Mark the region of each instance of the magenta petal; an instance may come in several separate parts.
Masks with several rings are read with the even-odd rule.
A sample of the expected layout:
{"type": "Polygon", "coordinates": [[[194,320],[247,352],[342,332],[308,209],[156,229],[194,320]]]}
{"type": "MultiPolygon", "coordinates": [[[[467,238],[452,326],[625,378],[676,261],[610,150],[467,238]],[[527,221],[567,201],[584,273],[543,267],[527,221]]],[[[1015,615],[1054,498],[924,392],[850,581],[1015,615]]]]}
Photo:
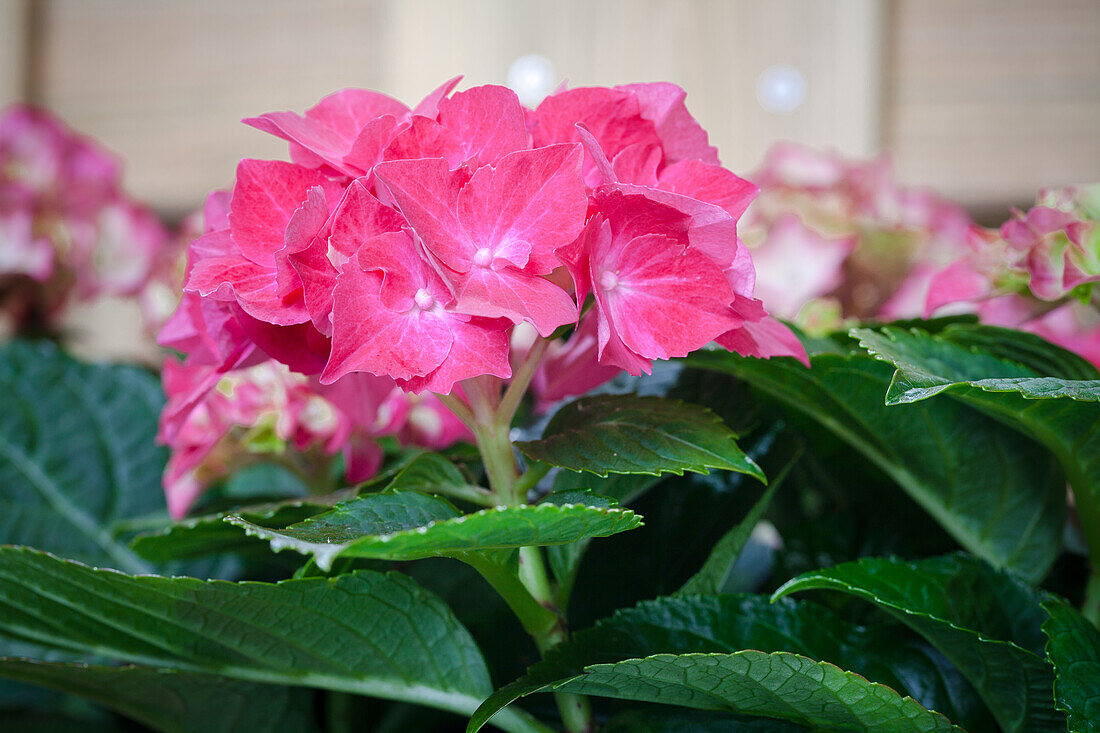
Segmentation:
{"type": "Polygon", "coordinates": [[[450,352],[453,340],[447,316],[414,306],[404,313],[392,311],[384,306],[381,299],[383,277],[376,271],[366,272],[361,268],[358,259],[352,259],[341,269],[334,292],[332,353],[321,379],[322,383],[327,384],[350,372],[361,371],[403,379],[426,375],[439,367],[450,352]]]}
{"type": "Polygon", "coordinates": [[[598,358],[601,365],[617,367],[624,370],[633,377],[652,373],[652,360],[639,355],[626,346],[618,334],[615,315],[611,310],[603,308],[597,308],[597,324],[598,358]]]}
{"type": "Polygon", "coordinates": [[[292,112],[276,112],[243,121],[247,124],[287,140],[300,148],[295,158],[314,167],[323,162],[348,175],[356,175],[365,172],[348,166],[344,159],[348,155],[364,127],[373,120],[384,115],[402,119],[408,112],[408,108],[403,104],[385,95],[363,89],[346,89],[325,97],[302,117],[292,112]],[[300,155],[303,150],[307,155],[300,155]]]}
{"type": "Polygon", "coordinates": [[[456,134],[433,119],[414,115],[408,123],[390,140],[381,157],[386,160],[396,160],[430,158],[444,158],[450,168],[456,168],[466,160],[466,147],[456,134]]]}
{"type": "Polygon", "coordinates": [[[488,268],[474,267],[460,282],[456,309],[464,313],[491,318],[502,317],[517,323],[524,320],[530,321],[542,336],[547,337],[559,326],[577,321],[577,307],[572,298],[558,286],[543,277],[526,273],[509,266],[499,271],[488,268]]]}
{"type": "Polygon", "coordinates": [[[801,342],[788,326],[769,316],[756,321],[746,321],[740,328],[734,329],[716,339],[718,344],[731,351],[747,356],[762,358],[789,356],[796,358],[807,367],[812,366],[801,342]]]}
{"type": "Polygon", "coordinates": [[[396,210],[384,205],[370,193],[367,187],[361,178],[350,185],[334,216],[330,240],[333,249],[345,258],[353,257],[363,242],[373,237],[390,232],[399,232],[406,224],[404,218],[396,210]]]}
{"type": "MultiPolygon", "coordinates": [[[[607,156],[612,160],[622,150],[633,144],[662,144],[653,123],[642,116],[638,96],[630,91],[605,88],[577,88],[552,95],[543,100],[534,113],[535,125],[532,131],[534,144],[538,146],[579,140],[576,125],[581,124],[591,133],[607,156]]],[[[593,160],[588,157],[584,163],[586,171],[594,166],[593,160]]]]}
{"type": "Polygon", "coordinates": [[[450,79],[431,92],[412,110],[412,114],[428,117],[436,117],[440,103],[458,84],[464,76],[460,75],[450,79]]]}
{"type": "Polygon", "coordinates": [[[333,292],[338,274],[338,267],[354,256],[363,242],[382,233],[399,231],[405,222],[398,212],[385,206],[370,194],[361,178],[350,184],[336,210],[318,235],[313,237],[305,248],[289,253],[288,258],[301,280],[305,305],[315,326],[323,333],[331,335],[331,316],[333,292]]]}
{"type": "Polygon", "coordinates": [[[627,147],[614,157],[612,165],[615,178],[619,181],[650,187],[657,187],[658,183],[657,171],[662,161],[662,151],[657,145],[648,145],[636,144],[627,147]]]}
{"type": "Polygon", "coordinates": [[[302,288],[303,281],[289,259],[292,254],[307,249],[316,238],[324,236],[330,216],[330,208],[322,188],[316,185],[307,191],[307,198],[295,212],[288,224],[285,234],[285,248],[276,255],[276,268],[279,296],[285,298],[292,296],[300,299],[302,294],[295,292],[302,288]]]}
{"type": "Polygon", "coordinates": [[[723,207],[734,220],[738,220],[759,192],[759,188],[754,184],[737,176],[725,168],[715,165],[711,165],[695,160],[685,160],[669,166],[661,173],[659,188],[723,207]]]}
{"type": "Polygon", "coordinates": [[[580,324],[567,341],[557,340],[551,343],[532,383],[532,388],[537,397],[536,409],[541,412],[548,408],[551,404],[567,397],[582,394],[612,379],[620,373],[620,368],[598,363],[597,319],[595,313],[591,313],[582,319],[580,324]]]}
{"type": "Polygon", "coordinates": [[[345,464],[345,477],[349,483],[356,484],[364,481],[375,475],[382,465],[384,458],[384,452],[377,440],[361,435],[352,435],[342,448],[345,464]]]}
{"type": "Polygon", "coordinates": [[[197,238],[191,242],[188,252],[191,260],[196,261],[206,258],[224,256],[240,256],[240,249],[233,240],[230,232],[227,230],[212,231],[197,238]]]}
{"type": "Polygon", "coordinates": [[[423,298],[426,292],[432,302],[424,305],[429,311],[436,302],[441,307],[450,303],[453,298],[443,282],[432,270],[407,231],[383,233],[364,242],[354,257],[363,271],[376,271],[382,274],[383,279],[379,294],[380,302],[389,310],[403,313],[413,307],[417,297],[423,298]]]}
{"type": "Polygon", "coordinates": [[[330,342],[308,322],[286,326],[279,326],[253,318],[241,309],[236,308],[236,320],[252,342],[271,358],[288,366],[291,370],[307,375],[321,373],[329,356],[330,342]]]}
{"type": "Polygon", "coordinates": [[[279,297],[275,269],[258,265],[243,257],[231,256],[203,259],[193,265],[187,285],[188,290],[222,301],[236,300],[245,311],[253,317],[277,325],[286,326],[305,322],[310,319],[298,292],[286,299],[279,297]]]}
{"type": "MultiPolygon", "coordinates": [[[[593,135],[582,123],[577,123],[576,128],[576,134],[595,166],[595,171],[585,175],[585,184],[597,189],[601,185],[607,185],[618,183],[619,179],[606,153],[598,141],[593,135]]],[[[630,145],[628,149],[634,149],[642,147],[640,144],[630,145]]]]}
{"type": "Polygon", "coordinates": [[[624,243],[619,241],[601,258],[594,252],[592,262],[592,277],[600,307],[607,311],[618,335],[629,350],[647,359],[663,359],[684,356],[706,344],[740,323],[729,311],[735,296],[721,270],[703,254],[658,234],[649,234],[624,243]]]}
{"type": "Polygon", "coordinates": [[[588,202],[580,175],[582,146],[565,144],[512,153],[503,157],[494,167],[481,167],[459,194],[459,217],[470,241],[478,247],[488,247],[495,255],[500,245],[519,240],[530,244],[530,259],[525,271],[536,274],[547,274],[560,264],[553,251],[575,239],[584,226],[588,202]]]}
{"type": "Polygon", "coordinates": [[[385,149],[393,138],[398,127],[398,122],[396,118],[390,115],[385,115],[367,123],[356,138],[347,154],[343,158],[347,170],[352,171],[351,175],[356,175],[360,172],[369,173],[377,163],[383,159],[385,149]]]}
{"type": "Polygon", "coordinates": [[[451,172],[446,162],[441,159],[420,159],[416,160],[397,160],[384,162],[375,167],[375,176],[386,187],[408,221],[430,252],[452,270],[463,273],[468,269],[476,249],[464,230],[457,216],[458,196],[465,176],[451,172]]]}
{"type": "Polygon", "coordinates": [[[229,223],[228,217],[230,208],[231,191],[215,190],[208,195],[204,203],[203,212],[203,231],[208,232],[229,229],[229,223]]]}
{"type": "Polygon", "coordinates": [[[616,188],[626,194],[643,196],[653,202],[678,211],[689,217],[687,233],[690,244],[703,253],[723,269],[730,267],[736,260],[740,249],[736,226],[737,222],[721,207],[683,195],[663,190],[625,184],[619,184],[616,188]]]}
{"type": "Polygon", "coordinates": [[[992,284],[984,273],[974,269],[966,259],[961,259],[933,274],[929,283],[925,306],[925,318],[930,315],[939,308],[947,304],[983,298],[991,292],[992,284]]]}
{"type": "Polygon", "coordinates": [[[529,144],[523,109],[515,92],[505,87],[492,85],[485,85],[457,93],[439,103],[439,123],[450,130],[463,144],[466,158],[476,158],[478,165],[492,164],[506,154],[528,148],[529,144]]]}
{"type": "Polygon", "coordinates": [[[505,320],[471,318],[467,321],[455,319],[450,322],[454,340],[450,352],[440,368],[423,377],[416,377],[400,382],[404,389],[418,394],[425,391],[441,394],[450,394],[459,381],[483,375],[507,378],[512,374],[509,359],[508,333],[510,324],[505,320]]]}
{"type": "Polygon", "coordinates": [[[696,159],[708,164],[719,165],[717,149],[709,144],[707,133],[691,115],[685,105],[686,92],[677,85],[666,82],[627,84],[615,88],[619,90],[628,90],[637,95],[641,116],[653,123],[660,138],[667,163],[673,163],[689,159],[696,159]]]}
{"type": "Polygon", "coordinates": [[[285,162],[245,159],[238,164],[236,185],[233,192],[229,217],[233,239],[244,256],[261,265],[275,266],[275,253],[284,248],[286,231],[292,217],[306,199],[308,190],[319,185],[328,199],[337,200],[343,187],[319,172],[285,162]]]}

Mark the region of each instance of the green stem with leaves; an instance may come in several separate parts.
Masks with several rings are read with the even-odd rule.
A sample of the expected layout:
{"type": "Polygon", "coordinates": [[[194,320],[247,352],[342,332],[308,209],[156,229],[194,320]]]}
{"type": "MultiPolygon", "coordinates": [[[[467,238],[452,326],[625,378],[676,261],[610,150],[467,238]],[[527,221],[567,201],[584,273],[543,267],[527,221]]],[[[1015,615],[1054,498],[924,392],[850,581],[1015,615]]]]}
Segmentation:
{"type": "MultiPolygon", "coordinates": [[[[520,476],[510,434],[512,421],[550,340],[541,338],[536,341],[523,363],[516,369],[510,384],[501,397],[499,381],[482,378],[468,380],[462,384],[469,405],[451,394],[443,401],[473,432],[485,469],[491,495],[501,504],[512,506],[526,504],[526,494],[548,470],[548,466],[536,464],[520,476]]],[[[554,603],[554,592],[539,547],[521,547],[518,551],[518,572],[514,574],[503,565],[487,558],[467,559],[500,594],[516,614],[542,654],[568,638],[568,628],[564,614],[554,603]]],[[[589,704],[584,696],[566,693],[553,693],[567,733],[589,733],[595,729],[589,704]]]]}

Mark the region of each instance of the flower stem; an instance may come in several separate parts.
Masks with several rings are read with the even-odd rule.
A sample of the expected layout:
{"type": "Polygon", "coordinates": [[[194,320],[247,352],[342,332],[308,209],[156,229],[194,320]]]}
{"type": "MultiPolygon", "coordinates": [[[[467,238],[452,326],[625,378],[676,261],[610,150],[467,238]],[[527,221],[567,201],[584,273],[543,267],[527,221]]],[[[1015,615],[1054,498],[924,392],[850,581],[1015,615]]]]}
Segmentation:
{"type": "Polygon", "coordinates": [[[500,403],[497,415],[499,420],[510,425],[539,364],[549,344],[549,339],[538,337],[532,346],[525,360],[515,372],[509,385],[500,403]]]}
{"type": "MultiPolygon", "coordinates": [[[[511,421],[546,347],[547,340],[541,338],[534,346],[502,398],[498,400],[499,388],[479,378],[470,380],[462,385],[469,401],[470,428],[474,434],[488,480],[491,495],[507,506],[526,504],[526,490],[546,472],[541,465],[533,466],[521,479],[510,437],[511,421]]],[[[514,574],[505,566],[482,555],[463,558],[477,569],[512,608],[542,655],[568,637],[568,629],[563,612],[554,604],[554,594],[539,547],[527,546],[518,549],[518,572],[514,574]]],[[[556,691],[554,695],[567,733],[590,733],[595,727],[586,697],[556,691]]]]}

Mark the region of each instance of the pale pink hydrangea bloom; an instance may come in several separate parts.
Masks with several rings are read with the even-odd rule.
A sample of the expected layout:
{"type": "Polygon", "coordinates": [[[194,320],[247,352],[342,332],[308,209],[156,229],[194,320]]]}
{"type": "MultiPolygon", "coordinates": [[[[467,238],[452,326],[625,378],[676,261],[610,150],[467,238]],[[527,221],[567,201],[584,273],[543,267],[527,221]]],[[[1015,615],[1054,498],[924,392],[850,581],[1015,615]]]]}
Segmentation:
{"type": "Polygon", "coordinates": [[[931,272],[966,252],[972,221],[963,209],[928,190],[901,186],[894,178],[888,158],[884,156],[868,161],[847,159],[833,152],[815,150],[792,143],[780,143],[769,149],[762,166],[751,178],[761,186],[761,194],[746,213],[742,235],[750,246],[757,273],[757,293],[776,314],[817,330],[832,330],[848,319],[916,317],[921,314],[931,272]]]}
{"type": "Polygon", "coordinates": [[[1036,205],[1027,212],[1013,211],[1011,218],[997,230],[975,230],[969,239],[969,249],[953,262],[929,274],[924,303],[924,315],[948,312],[977,312],[983,321],[1032,332],[1079,354],[1100,366],[1100,317],[1094,283],[1100,280],[1100,185],[1040,191],[1036,205]]]}
{"type": "Polygon", "coordinates": [[[16,329],[54,326],[67,304],[73,301],[90,301],[103,296],[134,296],[145,286],[157,260],[170,245],[164,225],[150,211],[131,200],[121,188],[121,168],[116,160],[92,141],[77,134],[45,112],[24,106],[14,106],[0,114],[0,289],[6,293],[3,307],[16,329]]]}

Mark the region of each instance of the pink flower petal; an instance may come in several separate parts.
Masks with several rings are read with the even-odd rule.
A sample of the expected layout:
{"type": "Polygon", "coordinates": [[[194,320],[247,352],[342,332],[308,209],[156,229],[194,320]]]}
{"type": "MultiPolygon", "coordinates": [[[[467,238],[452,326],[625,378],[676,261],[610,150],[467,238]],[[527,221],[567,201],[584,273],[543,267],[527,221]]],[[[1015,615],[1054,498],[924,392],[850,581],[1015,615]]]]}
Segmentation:
{"type": "Polygon", "coordinates": [[[325,162],[346,175],[357,175],[367,172],[346,164],[344,158],[348,155],[364,127],[373,120],[384,115],[402,119],[409,111],[405,105],[385,95],[363,89],[346,89],[327,96],[306,112],[304,117],[292,112],[276,112],[244,120],[246,124],[289,141],[293,158],[302,165],[317,167],[325,162]]]}
{"type": "Polygon", "coordinates": [[[661,172],[659,188],[722,207],[734,220],[738,220],[755,197],[759,192],[759,188],[754,184],[717,165],[711,165],[695,160],[685,160],[667,167],[661,172]]]}
{"type": "Polygon", "coordinates": [[[508,153],[526,149],[529,145],[523,110],[516,93],[506,87],[491,85],[485,85],[457,93],[439,103],[439,123],[450,130],[463,143],[465,158],[476,158],[478,165],[492,164],[508,153]]]}
{"type": "MultiPolygon", "coordinates": [[[[721,270],[703,254],[659,234],[649,234],[629,240],[615,238],[606,252],[593,252],[590,267],[599,308],[627,349],[643,359],[664,359],[687,355],[740,323],[729,310],[734,296],[721,270]]],[[[618,364],[629,370],[633,365],[618,364]]]]}
{"type": "Polygon", "coordinates": [[[930,280],[925,307],[925,317],[929,316],[942,306],[953,303],[981,299],[991,293],[992,285],[987,275],[973,268],[970,262],[964,259],[953,263],[935,273],[930,280]]]}
{"type": "Polygon", "coordinates": [[[631,91],[638,97],[641,116],[653,123],[660,138],[667,164],[690,159],[717,166],[719,162],[716,148],[709,144],[707,133],[691,115],[685,105],[686,92],[677,85],[666,82],[624,84],[614,89],[631,91]]]}
{"type": "Polygon", "coordinates": [[[381,235],[365,242],[357,256],[343,265],[333,295],[333,351],[321,379],[322,383],[330,383],[349,372],[362,371],[404,380],[429,374],[441,366],[450,352],[454,337],[450,326],[457,316],[446,313],[440,300],[448,295],[441,281],[419,257],[409,236],[403,232],[381,235]]]}
{"type": "Polygon", "coordinates": [[[308,190],[319,185],[329,200],[338,201],[343,187],[317,171],[285,162],[244,159],[237,167],[237,181],[233,192],[229,217],[233,239],[244,256],[260,265],[275,266],[275,254],[285,247],[286,230],[294,214],[306,199],[308,190]]]}

